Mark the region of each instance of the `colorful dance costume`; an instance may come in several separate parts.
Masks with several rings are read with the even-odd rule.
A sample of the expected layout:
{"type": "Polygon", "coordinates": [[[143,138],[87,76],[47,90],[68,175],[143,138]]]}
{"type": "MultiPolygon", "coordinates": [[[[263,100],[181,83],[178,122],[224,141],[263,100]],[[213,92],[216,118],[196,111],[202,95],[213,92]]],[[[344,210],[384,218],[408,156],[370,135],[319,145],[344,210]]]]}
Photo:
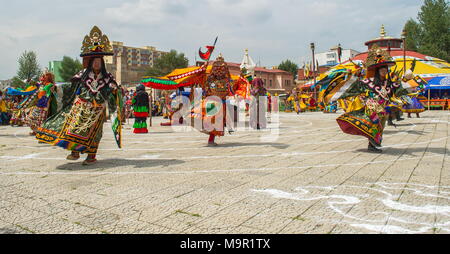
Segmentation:
{"type": "Polygon", "coordinates": [[[45,120],[49,117],[56,113],[57,109],[56,99],[51,90],[55,87],[53,79],[53,74],[46,72],[40,79],[39,89],[36,94],[37,98],[36,99],[35,105],[31,107],[25,119],[25,123],[31,128],[34,133],[36,132],[38,127],[41,127],[45,120]]]}
{"type": "Polygon", "coordinates": [[[260,96],[261,97],[267,96],[267,91],[261,78],[255,78],[252,82],[251,94],[254,98],[254,101],[252,103],[252,107],[253,109],[253,106],[257,113],[255,114],[251,114],[250,117],[250,126],[254,129],[263,129],[267,128],[267,119],[265,113],[266,113],[267,105],[267,101],[261,100],[260,96]]]}
{"type": "Polygon", "coordinates": [[[113,55],[111,46],[107,37],[103,35],[99,28],[95,26],[91,31],[90,36],[86,36],[83,43],[83,52],[81,55],[84,59],[86,69],[73,76],[71,84],[63,85],[63,102],[62,109],[43,123],[42,127],[38,127],[36,137],[38,140],[79,153],[86,153],[93,156],[94,160],[102,136],[106,113],[106,105],[109,104],[109,113],[112,114],[116,111],[117,100],[117,96],[121,96],[116,82],[111,74],[106,72],[104,63],[102,57],[106,55],[113,55]],[[98,74],[94,73],[92,65],[96,58],[102,59],[102,69],[98,74]]]}
{"type": "Polygon", "coordinates": [[[192,126],[202,132],[209,135],[208,145],[214,146],[217,145],[214,141],[216,136],[224,136],[224,130],[226,126],[226,116],[227,112],[226,105],[226,97],[235,95],[232,90],[233,82],[230,75],[227,64],[224,61],[224,59],[220,54],[214,63],[213,63],[211,72],[207,77],[206,82],[203,86],[203,91],[205,91],[205,97],[212,97],[220,99],[220,101],[210,99],[206,100],[202,100],[201,105],[194,108],[192,116],[192,126]]]}
{"type": "Polygon", "coordinates": [[[385,68],[396,63],[390,60],[391,58],[387,52],[374,46],[369,53],[366,63],[367,69],[367,79],[355,81],[343,95],[338,99],[344,99],[350,97],[358,96],[364,103],[361,108],[344,114],[337,118],[338,123],[343,132],[348,134],[366,136],[369,140],[369,150],[373,151],[382,152],[375,147],[381,146],[384,127],[388,116],[387,107],[394,96],[399,97],[408,93],[401,86],[401,84],[392,82],[390,79],[382,80],[378,73],[380,68],[385,68]]]}
{"type": "Polygon", "coordinates": [[[137,86],[137,91],[135,96],[132,101],[133,111],[134,109],[135,122],[133,126],[135,134],[139,134],[148,133],[147,124],[147,119],[149,116],[149,96],[147,92],[145,90],[145,86],[141,85],[137,86]]]}

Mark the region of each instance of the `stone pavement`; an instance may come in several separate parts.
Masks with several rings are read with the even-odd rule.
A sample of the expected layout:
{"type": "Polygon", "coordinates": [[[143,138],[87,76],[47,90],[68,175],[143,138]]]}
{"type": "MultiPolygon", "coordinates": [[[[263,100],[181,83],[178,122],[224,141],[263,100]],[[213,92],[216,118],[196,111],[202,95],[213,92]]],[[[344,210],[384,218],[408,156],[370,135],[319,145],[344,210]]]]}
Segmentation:
{"type": "Polygon", "coordinates": [[[0,233],[232,233],[449,233],[450,229],[450,161],[449,157],[450,111],[429,111],[421,114],[421,118],[410,118],[398,123],[398,128],[387,127],[385,131],[383,154],[366,153],[367,139],[342,133],[335,120],[338,114],[308,113],[297,115],[293,113],[280,113],[281,126],[278,140],[270,140],[269,131],[240,131],[217,140],[219,147],[206,147],[207,136],[198,132],[175,133],[171,127],[160,127],[161,118],[156,118],[148,135],[132,135],[131,123],[124,128],[123,150],[116,147],[108,122],[104,128],[104,137],[100,146],[97,165],[82,166],[80,162],[65,161],[68,151],[39,143],[28,135],[30,128],[0,126],[0,233]]]}

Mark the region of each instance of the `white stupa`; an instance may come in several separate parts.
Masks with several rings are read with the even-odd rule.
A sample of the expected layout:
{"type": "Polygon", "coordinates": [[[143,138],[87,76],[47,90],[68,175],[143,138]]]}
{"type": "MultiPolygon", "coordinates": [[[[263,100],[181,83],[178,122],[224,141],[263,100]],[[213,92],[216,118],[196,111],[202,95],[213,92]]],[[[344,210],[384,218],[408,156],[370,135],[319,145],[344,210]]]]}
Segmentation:
{"type": "Polygon", "coordinates": [[[242,62],[240,66],[241,70],[245,68],[247,70],[247,74],[249,74],[253,76],[255,75],[255,71],[256,65],[252,59],[249,55],[248,53],[248,49],[246,49],[245,52],[245,54],[242,62]]]}

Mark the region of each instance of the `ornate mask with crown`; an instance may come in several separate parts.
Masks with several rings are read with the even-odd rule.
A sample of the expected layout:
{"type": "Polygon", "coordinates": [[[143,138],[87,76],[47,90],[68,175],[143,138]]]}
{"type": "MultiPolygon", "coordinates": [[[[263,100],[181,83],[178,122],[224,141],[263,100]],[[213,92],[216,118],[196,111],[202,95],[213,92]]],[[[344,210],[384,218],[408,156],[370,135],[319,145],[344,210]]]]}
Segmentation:
{"type": "Polygon", "coordinates": [[[227,96],[229,92],[228,89],[229,83],[231,78],[228,67],[222,55],[220,54],[215,61],[212,66],[211,72],[207,79],[208,90],[211,93],[207,95],[215,95],[223,98],[227,96]]]}
{"type": "Polygon", "coordinates": [[[82,53],[79,55],[82,57],[99,57],[103,56],[114,55],[110,42],[107,36],[103,34],[101,30],[95,25],[91,30],[89,34],[85,36],[81,47],[82,53]]]}
{"type": "Polygon", "coordinates": [[[369,50],[368,55],[366,61],[363,66],[367,69],[367,77],[369,78],[374,76],[375,74],[375,70],[378,68],[382,67],[386,67],[388,68],[392,66],[396,65],[396,63],[389,54],[386,50],[384,50],[377,45],[375,45],[369,50]]]}
{"type": "Polygon", "coordinates": [[[208,81],[219,80],[227,80],[231,78],[228,67],[222,55],[220,54],[215,61],[212,66],[211,73],[208,78],[208,81]]]}

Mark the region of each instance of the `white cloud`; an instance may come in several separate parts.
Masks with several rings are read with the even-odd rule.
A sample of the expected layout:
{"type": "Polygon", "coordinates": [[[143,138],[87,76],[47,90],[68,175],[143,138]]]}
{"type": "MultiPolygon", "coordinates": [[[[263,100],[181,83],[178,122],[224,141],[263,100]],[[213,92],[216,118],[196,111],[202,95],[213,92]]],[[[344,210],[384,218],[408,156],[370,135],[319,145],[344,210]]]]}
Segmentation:
{"type": "Polygon", "coordinates": [[[149,24],[159,24],[167,20],[184,14],[189,1],[185,0],[140,0],[136,2],[127,2],[117,7],[105,8],[105,14],[108,19],[121,23],[138,24],[142,23],[149,24]]]}
{"type": "Polygon", "coordinates": [[[185,53],[192,64],[198,47],[212,43],[215,37],[220,36],[216,53],[222,52],[228,61],[240,62],[247,47],[255,61],[260,59],[262,65],[271,66],[279,64],[282,60],[289,59],[301,64],[301,60],[310,57],[309,42],[315,42],[319,53],[339,43],[345,48],[365,49],[364,42],[378,36],[381,24],[385,25],[389,36],[399,36],[404,24],[409,18],[417,16],[423,0],[380,0],[376,2],[353,0],[319,0],[315,1],[301,0],[130,0],[81,0],[70,2],[57,0],[27,1],[12,1],[0,0],[0,5],[8,4],[8,9],[2,7],[0,14],[0,79],[10,78],[16,73],[17,59],[23,50],[35,50],[42,66],[46,66],[48,61],[61,59],[63,55],[75,56],[79,54],[82,39],[93,25],[97,25],[113,40],[123,41],[126,45],[137,46],[151,45],[163,50],[173,49],[185,53]]]}

